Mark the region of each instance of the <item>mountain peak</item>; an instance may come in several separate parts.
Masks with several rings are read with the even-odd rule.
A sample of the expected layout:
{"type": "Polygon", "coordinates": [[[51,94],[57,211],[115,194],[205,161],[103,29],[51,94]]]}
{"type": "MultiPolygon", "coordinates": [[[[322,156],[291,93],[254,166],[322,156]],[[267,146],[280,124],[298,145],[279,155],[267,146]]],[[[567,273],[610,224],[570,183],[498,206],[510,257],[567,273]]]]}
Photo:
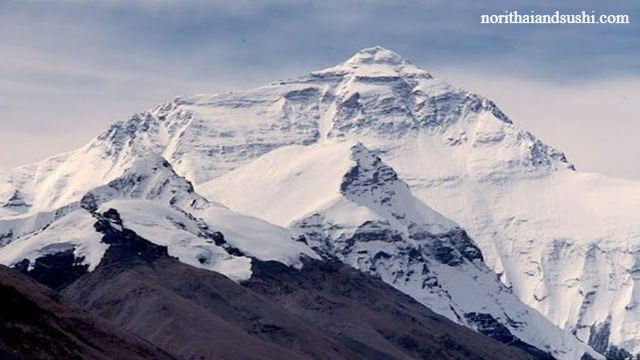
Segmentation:
{"type": "Polygon", "coordinates": [[[360,65],[381,64],[397,66],[408,63],[408,61],[398,54],[392,51],[379,46],[366,48],[359,51],[345,62],[345,65],[360,65]]]}
{"type": "Polygon", "coordinates": [[[147,157],[134,159],[130,167],[119,177],[90,191],[82,198],[81,203],[86,209],[94,210],[101,204],[117,198],[156,200],[163,200],[171,205],[186,209],[193,208],[203,208],[209,202],[194,192],[192,184],[186,179],[175,173],[170,163],[164,158],[157,154],[149,153],[147,157]]]}
{"type": "Polygon", "coordinates": [[[312,76],[316,77],[354,75],[358,77],[370,78],[372,77],[383,78],[398,77],[432,79],[433,77],[426,71],[414,65],[409,61],[400,55],[390,50],[376,45],[375,47],[365,48],[359,51],[345,61],[335,66],[321,70],[312,72],[312,76]]]}

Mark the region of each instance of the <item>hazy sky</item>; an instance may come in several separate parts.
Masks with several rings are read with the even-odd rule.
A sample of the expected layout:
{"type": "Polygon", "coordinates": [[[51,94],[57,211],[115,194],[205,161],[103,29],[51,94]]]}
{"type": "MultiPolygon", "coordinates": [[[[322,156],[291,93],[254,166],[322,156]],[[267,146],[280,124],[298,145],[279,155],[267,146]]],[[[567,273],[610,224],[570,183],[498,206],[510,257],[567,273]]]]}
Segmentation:
{"type": "Polygon", "coordinates": [[[17,166],[81,146],[114,121],[125,120],[134,112],[144,110],[175,96],[247,88],[278,79],[292,77],[341,62],[363,47],[379,45],[392,49],[439,77],[493,99],[514,121],[566,153],[579,169],[640,180],[640,1],[634,0],[517,0],[349,1],[345,0],[283,1],[268,0],[248,1],[147,0],[143,1],[0,1],[0,166],[17,166]],[[480,25],[480,16],[515,11],[526,13],[553,14],[556,10],[564,13],[627,14],[631,24],[607,25],[480,25]]]}

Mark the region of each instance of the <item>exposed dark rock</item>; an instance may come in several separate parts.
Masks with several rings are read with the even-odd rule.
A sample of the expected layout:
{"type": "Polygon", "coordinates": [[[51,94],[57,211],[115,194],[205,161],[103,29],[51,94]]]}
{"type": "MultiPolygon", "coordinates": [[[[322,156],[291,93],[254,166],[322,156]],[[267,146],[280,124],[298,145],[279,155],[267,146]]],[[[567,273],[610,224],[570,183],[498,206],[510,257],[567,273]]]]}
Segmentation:
{"type": "Polygon", "coordinates": [[[88,193],[80,200],[80,204],[82,208],[90,212],[94,212],[98,210],[99,204],[98,206],[99,199],[92,193],[88,193]]]}
{"type": "Polygon", "coordinates": [[[588,343],[592,348],[600,353],[605,354],[609,346],[610,328],[610,322],[606,321],[604,323],[597,325],[592,325],[591,328],[588,343]]]}
{"type": "Polygon", "coordinates": [[[407,358],[440,359],[470,358],[489,359],[524,359],[532,357],[518,349],[505,346],[437,315],[407,296],[382,282],[334,260],[320,261],[307,259],[301,271],[276,262],[264,262],[253,259],[253,277],[240,285],[219,274],[189,266],[167,256],[148,256],[146,251],[156,245],[143,246],[138,243],[147,241],[120,228],[117,212],[108,212],[97,224],[108,242],[113,244],[96,270],[82,277],[64,290],[64,295],[89,310],[144,338],[175,356],[182,358],[275,359],[403,359],[407,358]]]}
{"type": "Polygon", "coordinates": [[[30,206],[30,205],[26,203],[22,194],[19,190],[15,190],[12,195],[3,205],[4,208],[13,208],[26,207],[30,206]]]}
{"type": "Polygon", "coordinates": [[[346,240],[347,246],[344,250],[347,250],[356,243],[376,241],[395,242],[402,242],[403,240],[401,234],[393,229],[388,223],[376,221],[367,221],[359,226],[350,238],[346,240]]]}
{"type": "Polygon", "coordinates": [[[122,221],[119,213],[114,209],[109,209],[101,215],[96,215],[99,219],[94,225],[96,231],[104,234],[102,242],[110,245],[103,258],[101,263],[110,262],[142,261],[151,262],[163,257],[168,257],[168,252],[167,247],[154,244],[142,238],[132,231],[122,227],[122,221]]]}
{"type": "Polygon", "coordinates": [[[465,262],[465,259],[472,262],[476,261],[483,262],[483,257],[481,251],[463,229],[454,229],[445,233],[435,235],[427,231],[418,229],[412,229],[411,238],[420,241],[424,244],[425,248],[429,249],[434,256],[439,262],[452,266],[458,266],[465,262]]]}
{"type": "Polygon", "coordinates": [[[341,185],[341,192],[348,197],[351,195],[360,195],[364,193],[370,193],[376,190],[386,188],[387,193],[380,194],[380,202],[384,204],[388,202],[396,193],[390,188],[390,184],[399,181],[397,173],[390,167],[382,162],[378,156],[368,154],[369,150],[361,145],[355,145],[352,150],[352,159],[356,161],[356,165],[351,168],[343,177],[341,185]],[[365,163],[361,158],[372,159],[372,163],[365,163]]]}
{"type": "Polygon", "coordinates": [[[626,350],[610,344],[610,332],[611,330],[610,317],[604,322],[597,325],[592,325],[591,328],[588,343],[593,349],[604,355],[611,360],[624,360],[633,358],[632,354],[626,350]]]}
{"type": "Polygon", "coordinates": [[[296,242],[300,242],[306,245],[308,245],[308,242],[305,236],[303,235],[298,236],[295,240],[296,242]]]}
{"type": "Polygon", "coordinates": [[[317,88],[313,87],[309,87],[304,89],[291,91],[282,96],[289,101],[297,102],[300,101],[308,101],[316,97],[320,97],[320,92],[317,88]]]}
{"type": "Polygon", "coordinates": [[[512,334],[507,327],[502,324],[491,315],[484,313],[466,313],[465,318],[471,323],[472,323],[478,332],[502,343],[519,348],[531,354],[537,359],[554,359],[551,355],[531,345],[524,342],[512,334]]]}
{"type": "Polygon", "coordinates": [[[481,262],[485,262],[484,261],[481,250],[477,246],[464,230],[460,229],[456,229],[448,233],[439,235],[438,237],[442,236],[447,238],[450,243],[468,260],[473,262],[473,261],[477,260],[481,262]]]}
{"type": "MultiPolygon", "coordinates": [[[[306,259],[302,269],[291,268],[277,262],[264,262],[253,259],[253,277],[240,285],[217,273],[191,267],[168,255],[166,247],[155,245],[124,227],[119,212],[112,209],[96,215],[95,229],[104,235],[102,241],[110,245],[98,267],[69,284],[65,281],[63,295],[88,310],[143,338],[176,357],[192,359],[224,358],[229,359],[401,359],[410,358],[433,359],[519,359],[540,358],[541,352],[513,338],[505,345],[452,322],[432,312],[411,298],[379,280],[356,270],[334,259],[323,261],[306,259]]],[[[363,232],[357,236],[380,236],[393,239],[393,234],[363,232]]],[[[492,335],[510,336],[497,330],[492,335]]],[[[379,252],[380,260],[390,255],[379,252]]],[[[484,324],[487,329],[496,324],[484,324]]],[[[64,263],[68,268],[70,259],[64,263]]]]}
{"type": "Polygon", "coordinates": [[[4,246],[4,245],[13,239],[14,234],[12,230],[7,231],[9,232],[4,233],[0,233],[0,246],[4,246]]]}
{"type": "Polygon", "coordinates": [[[226,244],[226,242],[224,236],[221,232],[217,232],[217,231],[212,234],[211,238],[214,242],[216,245],[221,246],[225,244],[226,244]]]}
{"type": "Polygon", "coordinates": [[[451,247],[445,242],[441,240],[434,240],[430,245],[430,249],[435,259],[440,262],[447,265],[452,266],[457,266],[463,264],[464,260],[459,253],[455,248],[451,247]]]}
{"type": "Polygon", "coordinates": [[[239,249],[235,247],[229,246],[225,246],[224,248],[226,252],[230,255],[238,257],[246,256],[246,254],[239,249]]]}
{"type": "Polygon", "coordinates": [[[115,328],[98,318],[90,315],[63,300],[59,294],[37,283],[16,271],[0,266],[0,358],[7,360],[71,359],[127,360],[132,359],[170,359],[171,357],[133,335],[115,328]]]}
{"type": "Polygon", "coordinates": [[[186,265],[166,256],[150,263],[143,261],[113,262],[102,264],[94,271],[64,290],[64,295],[80,304],[85,308],[144,338],[177,357],[185,359],[336,359],[362,359],[330,336],[315,328],[280,306],[262,297],[219,274],[186,265]]]}
{"type": "MultiPolygon", "coordinates": [[[[156,245],[139,237],[135,232],[122,227],[122,221],[119,213],[113,209],[109,209],[101,215],[95,213],[97,220],[94,227],[97,231],[104,234],[102,242],[110,245],[101,262],[140,260],[150,262],[159,258],[168,256],[167,248],[156,245]]],[[[29,260],[25,259],[17,263],[14,268],[32,278],[40,283],[58,291],[63,289],[88,272],[89,265],[83,264],[84,258],[75,256],[74,247],[65,249],[52,249],[51,253],[37,258],[32,265],[29,260]]]]}
{"type": "MultiPolygon", "coordinates": [[[[626,360],[633,359],[634,357],[631,353],[626,350],[622,348],[620,348],[614,345],[610,345],[609,349],[608,349],[604,355],[605,355],[607,359],[614,360],[626,360]]],[[[638,359],[640,355],[636,355],[635,358],[638,359]]]]}
{"type": "Polygon", "coordinates": [[[29,260],[25,259],[15,265],[14,268],[23,273],[29,276],[40,283],[45,285],[55,290],[61,290],[88,272],[88,265],[82,264],[84,258],[76,258],[73,248],[66,250],[42,256],[36,259],[32,266],[29,260]]]}
{"type": "Polygon", "coordinates": [[[332,334],[350,349],[377,359],[394,358],[444,359],[455,358],[466,359],[535,358],[538,354],[527,354],[520,350],[508,347],[483,337],[476,339],[478,334],[432,312],[408,296],[399,292],[382,281],[360,272],[337,261],[323,261],[307,260],[301,270],[292,269],[276,262],[253,261],[253,277],[243,285],[277,302],[308,322],[332,334]]]}

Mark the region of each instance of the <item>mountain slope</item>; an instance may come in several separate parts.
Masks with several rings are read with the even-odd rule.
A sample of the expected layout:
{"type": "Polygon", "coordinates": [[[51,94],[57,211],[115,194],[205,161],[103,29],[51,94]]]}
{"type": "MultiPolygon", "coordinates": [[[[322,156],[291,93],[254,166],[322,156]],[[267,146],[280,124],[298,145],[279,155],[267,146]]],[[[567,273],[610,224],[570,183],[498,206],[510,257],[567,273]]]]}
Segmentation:
{"type": "MultiPolygon", "coordinates": [[[[359,141],[380,155],[408,184],[415,195],[445,216],[459,223],[479,245],[487,262],[525,303],[537,309],[555,323],[588,342],[590,338],[606,338],[606,348],[621,347],[638,354],[638,316],[634,310],[638,301],[635,278],[636,248],[640,238],[637,204],[640,199],[640,183],[576,172],[564,155],[518,127],[489,100],[451,86],[418,69],[396,54],[380,48],[364,49],[343,64],[299,78],[244,92],[179,99],[148,113],[149,119],[155,119],[157,129],[180,126],[182,130],[163,150],[181,173],[199,184],[222,175],[277,147],[293,144],[307,145],[327,138],[359,141]],[[191,121],[180,122],[185,113],[190,115],[191,121]],[[570,261],[558,261],[570,253],[570,261]],[[599,335],[597,329],[611,329],[599,335]]],[[[128,126],[137,127],[141,122],[129,121],[128,126]]]]}
{"type": "Polygon", "coordinates": [[[523,305],[484,264],[481,252],[462,229],[436,212],[412,195],[409,188],[394,171],[363,145],[346,142],[325,142],[307,147],[295,146],[275,150],[253,162],[199,187],[199,191],[211,198],[227,204],[235,210],[264,218],[276,224],[289,227],[319,251],[331,254],[347,264],[380,278],[438,313],[487,335],[509,343],[520,341],[525,349],[527,343],[541,349],[549,349],[556,358],[579,358],[587,349],[535,311],[523,305]]]}
{"type": "Polygon", "coordinates": [[[50,359],[54,358],[75,359],[172,359],[172,357],[138,338],[112,326],[106,322],[83,311],[68,302],[62,300],[60,295],[13,270],[0,265],[0,357],[7,360],[18,359],[50,359]]]}
{"type": "Polygon", "coordinates": [[[474,96],[466,94],[462,103],[457,103],[460,93],[449,89],[443,99],[439,95],[428,97],[442,105],[433,107],[433,112],[420,113],[417,106],[399,116],[389,116],[385,105],[392,101],[408,100],[415,105],[423,85],[413,87],[412,97],[393,94],[395,86],[378,80],[378,88],[365,92],[356,87],[344,87],[348,94],[359,94],[357,105],[347,117],[338,115],[340,121],[350,126],[332,128],[334,138],[357,139],[375,151],[405,179],[415,194],[444,215],[460,224],[478,243],[489,265],[502,275],[503,279],[524,302],[540,311],[556,324],[573,332],[584,341],[604,339],[598,346],[604,353],[608,347],[615,354],[619,346],[633,353],[638,353],[638,316],[634,308],[638,301],[635,289],[636,248],[640,237],[640,217],[636,205],[640,199],[640,183],[606,178],[602,176],[576,172],[561,154],[514,125],[496,109],[474,105],[474,96]],[[392,122],[395,128],[403,123],[422,119],[426,122],[414,131],[390,131],[378,123],[392,122]],[[366,121],[367,126],[355,126],[366,121]]]}
{"type": "Polygon", "coordinates": [[[245,280],[251,276],[251,257],[268,261],[278,261],[290,266],[302,266],[301,257],[320,258],[317,254],[303,243],[294,241],[292,233],[258,219],[235,213],[218,204],[210,202],[196,193],[188,181],[174,173],[170,165],[160,157],[151,156],[136,161],[119,177],[86,193],[79,202],[72,203],[55,211],[0,219],[0,229],[7,234],[4,239],[6,245],[0,248],[0,263],[21,268],[26,271],[51,272],[55,263],[61,263],[64,270],[69,263],[74,265],[74,274],[67,273],[51,275],[57,286],[62,286],[86,272],[93,271],[101,261],[110,245],[104,242],[103,233],[96,227],[96,223],[109,214],[110,209],[119,211],[118,218],[111,221],[120,222],[144,236],[154,239],[160,245],[168,247],[169,254],[190,265],[219,272],[237,280],[245,280]]]}
{"type": "Polygon", "coordinates": [[[96,270],[80,278],[62,291],[65,296],[80,303],[86,308],[141,336],[176,356],[182,358],[279,359],[284,357],[296,359],[364,359],[373,357],[382,359],[433,358],[527,359],[532,357],[517,349],[500,344],[434,314],[408,297],[376,280],[338,263],[307,259],[300,270],[276,262],[253,261],[252,267],[253,275],[249,281],[238,284],[219,274],[186,265],[167,255],[166,250],[135,235],[127,235],[126,230],[112,223],[105,223],[110,241],[119,245],[108,248],[104,260],[96,270]]]}
{"type": "MultiPolygon", "coordinates": [[[[597,347],[601,351],[640,353],[637,282],[637,246],[640,239],[637,204],[640,199],[640,183],[577,172],[564,155],[517,126],[490,100],[444,83],[390,51],[377,47],[360,51],[342,64],[298,78],[245,91],[178,98],[110,127],[83,148],[24,167],[0,170],[0,218],[36,218],[79,201],[88,191],[120,177],[135,160],[155,153],[164,156],[179,174],[198,186],[240,167],[277,148],[293,145],[309,145],[325,141],[358,141],[380,156],[409,186],[413,195],[462,227],[476,241],[488,266],[500,274],[502,279],[522,301],[540,311],[554,323],[597,347]]],[[[16,236],[0,230],[0,245],[16,236]]]]}

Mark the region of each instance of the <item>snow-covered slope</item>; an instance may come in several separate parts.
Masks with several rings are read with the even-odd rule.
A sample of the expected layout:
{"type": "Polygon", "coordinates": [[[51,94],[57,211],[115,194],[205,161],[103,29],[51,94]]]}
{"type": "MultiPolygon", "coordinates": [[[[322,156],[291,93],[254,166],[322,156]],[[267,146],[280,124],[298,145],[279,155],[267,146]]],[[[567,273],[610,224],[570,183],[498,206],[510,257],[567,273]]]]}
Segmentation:
{"type": "Polygon", "coordinates": [[[86,266],[89,271],[93,270],[98,265],[108,246],[101,242],[102,235],[94,229],[94,225],[97,220],[88,212],[82,209],[78,209],[38,230],[17,238],[16,240],[0,249],[0,263],[9,266],[13,266],[26,260],[32,266],[38,258],[65,252],[71,251],[81,264],[86,266]]]}
{"type": "MultiPolygon", "coordinates": [[[[383,49],[375,48],[362,51],[344,64],[272,87],[274,101],[291,86],[302,84],[323,94],[319,99],[309,98],[309,108],[318,108],[321,114],[316,126],[321,138],[357,140],[378,153],[409,185],[416,196],[444,215],[460,224],[480,246],[487,262],[524,302],[540,311],[556,324],[576,334],[583,341],[592,343],[602,352],[623,348],[634,354],[640,352],[639,313],[636,305],[640,299],[635,288],[640,237],[640,183],[577,172],[564,155],[518,127],[489,100],[453,87],[417,70],[400,57],[383,49]]],[[[233,94],[249,103],[252,92],[233,94]]],[[[210,177],[218,177],[222,172],[213,172],[210,177]]]]}
{"type": "Polygon", "coordinates": [[[523,304],[484,264],[481,252],[463,230],[412,195],[409,188],[394,171],[363,145],[346,142],[326,142],[309,146],[291,146],[272,151],[253,162],[201,186],[199,190],[205,195],[228,205],[235,210],[264,218],[278,225],[287,226],[304,237],[309,244],[363,271],[374,275],[411,296],[438,313],[502,341],[511,342],[514,336],[524,342],[551,352],[556,358],[577,359],[588,349],[569,334],[559,329],[539,313],[523,304]]]}
{"type": "MultiPolygon", "coordinates": [[[[121,177],[136,159],[155,153],[162,155],[177,171],[197,187],[242,166],[275,149],[292,145],[309,145],[326,141],[359,141],[393,167],[417,198],[464,228],[482,250],[486,264],[497,272],[523,302],[539,310],[552,321],[605,352],[621,347],[633,353],[640,353],[639,296],[636,289],[638,249],[640,241],[640,183],[576,172],[562,154],[515,125],[492,101],[444,83],[392,52],[378,47],[362,50],[342,64],[295,79],[277,82],[249,91],[176,98],[156,108],[114,125],[81,149],[21,168],[0,170],[0,217],[35,219],[37,213],[50,212],[81,200],[88,191],[121,177]]],[[[274,221],[274,213],[256,215],[274,221]]],[[[313,201],[330,200],[318,195],[313,201]]]]}
{"type": "Polygon", "coordinates": [[[453,222],[434,212],[411,194],[407,186],[400,180],[392,169],[380,172],[374,183],[346,182],[343,178],[349,174],[356,180],[362,167],[372,168],[382,165],[378,157],[360,143],[344,142],[325,142],[310,146],[289,146],[272,151],[258,160],[198,187],[198,191],[207,198],[216,200],[241,212],[262,218],[279,226],[290,226],[297,220],[306,218],[321,209],[327,213],[336,211],[336,221],[346,221],[345,217],[351,217],[356,223],[376,218],[386,217],[399,226],[405,222],[428,222],[430,232],[442,232],[457,226],[453,222]],[[362,198],[344,198],[347,185],[351,188],[349,194],[376,190],[374,196],[383,191],[393,194],[383,204],[362,198]],[[353,206],[361,208],[361,215],[353,206]],[[374,184],[377,189],[370,189],[374,184]]]}
{"type": "Polygon", "coordinates": [[[0,219],[0,230],[4,235],[4,246],[0,248],[0,263],[11,266],[26,262],[32,268],[38,259],[71,251],[76,266],[84,267],[91,272],[100,262],[109,245],[102,241],[103,235],[95,224],[113,209],[117,212],[121,226],[156,244],[166,246],[169,254],[188,264],[222,273],[235,280],[247,280],[251,275],[251,258],[279,261],[289,266],[302,266],[301,257],[320,258],[307,245],[296,241],[290,232],[259,219],[235,213],[220,205],[209,201],[194,192],[192,185],[175,173],[168,162],[159,156],[150,155],[146,158],[137,160],[118,178],[85,194],[80,201],[69,204],[55,211],[22,215],[0,219]]]}

